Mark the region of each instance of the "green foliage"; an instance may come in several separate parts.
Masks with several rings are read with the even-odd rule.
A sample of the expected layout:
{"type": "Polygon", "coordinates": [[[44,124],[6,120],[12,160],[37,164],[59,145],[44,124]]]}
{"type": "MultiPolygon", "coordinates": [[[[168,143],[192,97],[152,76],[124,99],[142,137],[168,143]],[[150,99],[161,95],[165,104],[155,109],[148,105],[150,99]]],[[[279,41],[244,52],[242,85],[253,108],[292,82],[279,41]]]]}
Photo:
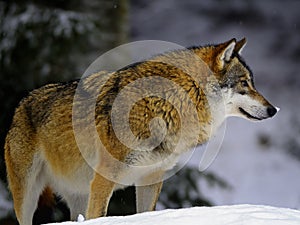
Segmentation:
{"type": "Polygon", "coordinates": [[[224,180],[217,176],[212,173],[201,173],[197,168],[189,167],[185,167],[176,174],[169,179],[170,180],[165,181],[161,195],[159,199],[159,203],[165,208],[179,208],[197,206],[210,206],[214,204],[206,198],[199,185],[199,182],[203,181],[207,182],[211,186],[218,186],[222,188],[231,188],[224,180]]]}
{"type": "Polygon", "coordinates": [[[3,160],[3,151],[4,139],[8,129],[15,108],[22,97],[29,91],[44,84],[53,82],[69,80],[81,76],[84,71],[93,60],[96,54],[98,54],[124,42],[126,38],[126,1],[97,1],[93,0],[87,1],[77,0],[73,1],[69,0],[65,1],[59,0],[47,1],[28,0],[24,1],[0,1],[0,16],[1,20],[0,27],[0,113],[0,152],[1,178],[5,179],[3,160]],[[118,19],[112,17],[118,15],[118,19]]]}
{"type": "MultiPolygon", "coordinates": [[[[199,172],[198,168],[190,167],[185,167],[176,174],[164,182],[161,194],[158,202],[159,208],[180,208],[198,206],[211,206],[215,204],[209,201],[205,196],[205,193],[202,192],[198,183],[202,181],[207,183],[211,188],[216,186],[225,189],[230,189],[231,187],[221,178],[212,173],[205,173],[199,172]]],[[[114,193],[110,201],[108,212],[108,216],[117,216],[130,215],[136,213],[135,187],[131,186],[123,190],[119,190],[114,193]]]]}
{"type": "MultiPolygon", "coordinates": [[[[226,189],[230,189],[230,186],[221,178],[212,173],[201,173],[197,168],[191,167],[184,167],[176,174],[164,182],[161,194],[160,195],[158,203],[162,208],[180,208],[198,206],[212,206],[214,202],[210,202],[205,196],[205,193],[202,192],[198,182],[206,182],[208,186],[215,187],[215,186],[226,189]]],[[[129,187],[125,189],[115,192],[112,198],[109,206],[108,215],[114,216],[119,215],[123,215],[134,214],[136,210],[135,203],[135,187],[129,187]]]]}

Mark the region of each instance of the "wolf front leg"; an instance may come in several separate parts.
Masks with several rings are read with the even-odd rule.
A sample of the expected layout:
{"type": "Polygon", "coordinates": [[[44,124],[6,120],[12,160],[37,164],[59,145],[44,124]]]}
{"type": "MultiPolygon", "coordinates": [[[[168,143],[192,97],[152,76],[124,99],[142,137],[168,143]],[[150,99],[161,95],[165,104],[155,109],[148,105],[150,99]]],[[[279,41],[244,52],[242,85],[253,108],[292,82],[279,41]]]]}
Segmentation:
{"type": "Polygon", "coordinates": [[[156,203],[158,200],[161,189],[162,188],[164,171],[157,171],[145,177],[141,180],[140,181],[139,185],[136,186],[136,203],[137,213],[148,211],[154,211],[155,209],[156,203]]]}
{"type": "Polygon", "coordinates": [[[107,212],[108,205],[114,189],[115,183],[109,180],[108,180],[96,172],[94,178],[91,183],[88,207],[86,214],[86,218],[89,219],[96,218],[102,216],[106,216],[107,212]]]}
{"type": "Polygon", "coordinates": [[[159,195],[162,187],[163,182],[161,180],[161,182],[154,184],[142,186],[136,186],[136,201],[137,213],[139,213],[149,211],[154,211],[155,209],[156,203],[158,200],[159,195]]]}

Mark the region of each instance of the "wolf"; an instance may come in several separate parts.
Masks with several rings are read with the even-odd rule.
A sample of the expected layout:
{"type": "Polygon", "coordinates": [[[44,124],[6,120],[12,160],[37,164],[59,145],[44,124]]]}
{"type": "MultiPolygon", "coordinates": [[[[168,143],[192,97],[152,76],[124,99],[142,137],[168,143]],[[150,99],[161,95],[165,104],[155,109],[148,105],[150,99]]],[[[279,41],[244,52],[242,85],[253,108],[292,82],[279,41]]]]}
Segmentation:
{"type": "Polygon", "coordinates": [[[154,210],[161,190],[165,173],[175,166],[179,156],[195,146],[205,143],[228,116],[237,116],[253,121],[258,121],[273,117],[279,110],[271,104],[255,89],[252,72],[240,54],[246,43],[246,38],[239,40],[233,39],[220,44],[191,47],[167,52],[128,66],[114,72],[99,71],[83,79],[62,83],[49,84],[34,90],[20,102],[15,112],[12,123],[5,142],[5,159],[9,185],[13,198],[15,212],[20,225],[30,225],[40,196],[54,192],[62,196],[69,206],[72,220],[75,220],[78,214],[85,214],[87,219],[106,215],[108,205],[113,191],[126,185],[135,185],[137,213],[154,210]],[[86,120],[95,125],[96,135],[91,135],[86,120]],[[75,135],[74,126],[79,128],[80,135],[75,135]],[[101,141],[101,145],[93,144],[97,138],[101,141]],[[127,103],[135,99],[128,109],[127,103]],[[139,168],[137,170],[130,170],[131,166],[139,168]],[[129,131],[124,130],[123,125],[128,127],[129,131]]]}

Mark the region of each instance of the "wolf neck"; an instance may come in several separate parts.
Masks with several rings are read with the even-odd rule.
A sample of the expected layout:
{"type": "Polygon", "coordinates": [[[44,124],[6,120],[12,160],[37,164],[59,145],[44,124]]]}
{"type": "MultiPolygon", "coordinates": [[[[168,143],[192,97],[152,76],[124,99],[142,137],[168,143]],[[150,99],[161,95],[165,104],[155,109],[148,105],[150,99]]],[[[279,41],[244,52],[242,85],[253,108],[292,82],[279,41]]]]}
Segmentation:
{"type": "MultiPolygon", "coordinates": [[[[223,100],[223,96],[218,82],[214,74],[211,70],[209,66],[205,61],[207,61],[205,54],[201,54],[201,48],[197,48],[194,50],[189,49],[187,50],[182,50],[171,52],[167,54],[158,56],[147,63],[160,63],[161,75],[166,78],[177,84],[181,87],[188,93],[189,101],[180,94],[182,107],[182,111],[181,112],[184,118],[187,109],[187,105],[192,104],[196,107],[197,113],[197,118],[199,127],[199,135],[197,144],[202,144],[208,141],[211,136],[214,135],[218,128],[221,126],[225,119],[225,106],[223,100]]],[[[192,122],[190,128],[192,128],[197,122],[191,119],[192,122]]],[[[145,64],[141,64],[142,67],[150,65],[145,64]]]]}
{"type": "MultiPolygon", "coordinates": [[[[205,143],[223,121],[221,98],[216,87],[216,82],[207,65],[196,55],[187,50],[177,51],[155,57],[147,61],[133,65],[111,74],[108,80],[99,93],[96,108],[96,124],[98,125],[100,133],[104,132],[100,125],[102,120],[107,121],[106,117],[110,117],[110,113],[115,100],[122,91],[126,92],[125,99],[118,106],[120,110],[115,112],[116,117],[125,122],[128,121],[123,109],[127,107],[126,102],[132,99],[140,99],[132,106],[129,117],[129,126],[134,136],[139,139],[147,139],[151,134],[149,129],[149,125],[152,119],[158,117],[165,121],[168,131],[166,138],[166,142],[172,142],[176,143],[183,136],[185,144],[181,150],[187,150],[192,145],[196,145],[205,143]],[[160,97],[155,97],[156,93],[159,93],[160,97]]],[[[111,125],[106,126],[108,130],[104,131],[111,135],[114,131],[111,125]]],[[[159,123],[155,129],[160,131],[159,123]]]]}

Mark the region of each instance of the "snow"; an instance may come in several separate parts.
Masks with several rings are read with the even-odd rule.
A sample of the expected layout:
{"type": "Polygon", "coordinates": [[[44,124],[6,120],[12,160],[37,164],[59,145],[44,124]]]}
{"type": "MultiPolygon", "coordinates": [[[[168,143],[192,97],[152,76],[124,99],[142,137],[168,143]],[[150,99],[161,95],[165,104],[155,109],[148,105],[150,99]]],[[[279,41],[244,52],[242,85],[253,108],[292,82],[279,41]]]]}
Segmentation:
{"type": "Polygon", "coordinates": [[[81,214],[79,214],[77,220],[77,222],[83,222],[85,219],[83,215],[81,214]]]}
{"type": "MultiPolygon", "coordinates": [[[[28,40],[32,43],[34,43],[37,35],[34,35],[32,30],[23,28],[29,24],[34,24],[32,25],[43,23],[48,24],[49,29],[53,34],[56,38],[67,37],[71,37],[75,31],[80,34],[91,31],[91,30],[95,29],[94,24],[89,20],[94,19],[91,15],[87,15],[79,12],[64,10],[55,9],[57,10],[46,9],[42,9],[37,6],[33,4],[27,4],[23,13],[19,14],[15,14],[17,9],[16,5],[12,4],[9,11],[5,17],[3,16],[5,7],[0,2],[0,16],[5,18],[1,22],[3,23],[2,27],[4,35],[0,43],[0,52],[9,50],[11,48],[15,47],[17,37],[16,33],[24,33],[24,35],[28,37],[28,40]]],[[[0,54],[0,59],[2,56],[0,54]]]]}
{"type": "Polygon", "coordinates": [[[205,224],[216,225],[258,225],[298,225],[300,222],[300,211],[284,208],[278,208],[269,206],[255,205],[236,205],[232,206],[201,207],[171,210],[165,210],[138,214],[120,217],[105,217],[96,219],[77,222],[64,222],[59,225],[100,225],[136,225],[157,225],[161,224],[166,225],[180,225],[184,224],[193,225],[205,224]]]}

